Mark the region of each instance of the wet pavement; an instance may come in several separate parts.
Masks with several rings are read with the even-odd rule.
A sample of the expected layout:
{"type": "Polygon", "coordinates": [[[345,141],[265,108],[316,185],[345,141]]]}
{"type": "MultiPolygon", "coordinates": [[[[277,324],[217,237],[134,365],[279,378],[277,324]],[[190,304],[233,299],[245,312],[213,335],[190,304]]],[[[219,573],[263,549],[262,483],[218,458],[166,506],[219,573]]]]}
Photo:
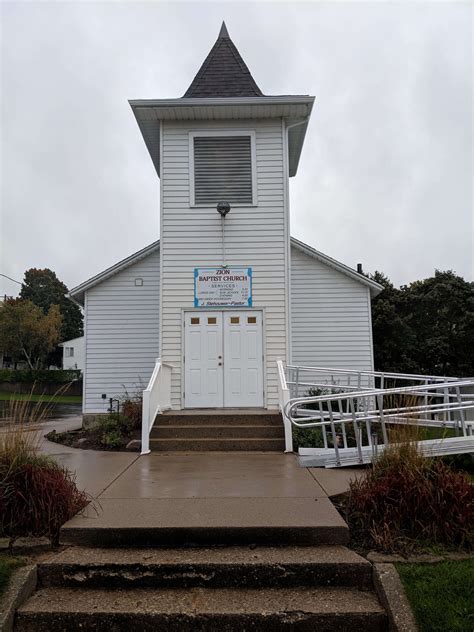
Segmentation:
{"type": "Polygon", "coordinates": [[[81,427],[81,417],[78,410],[71,407],[69,411],[31,428],[42,436],[40,449],[75,473],[77,485],[97,500],[96,507],[86,509],[83,515],[77,516],[66,525],[66,530],[153,528],[171,530],[175,528],[206,529],[311,528],[344,530],[346,525],[327,496],[347,487],[348,471],[342,475],[328,470],[300,468],[295,455],[289,454],[252,452],[168,453],[153,452],[143,457],[135,453],[87,450],[77,449],[48,441],[44,436],[49,430],[65,431],[81,427]]]}
{"type": "Polygon", "coordinates": [[[87,508],[83,514],[75,517],[63,527],[63,534],[67,541],[78,543],[101,541],[113,537],[113,544],[135,541],[159,544],[172,541],[181,534],[184,541],[199,541],[214,535],[215,541],[224,541],[232,534],[233,541],[237,541],[240,533],[254,534],[256,539],[275,530],[284,538],[300,537],[312,544],[315,538],[322,542],[344,543],[348,536],[346,525],[322,488],[307,469],[299,467],[296,456],[291,454],[243,452],[175,453],[153,453],[143,456],[114,453],[97,453],[96,462],[89,456],[83,457],[86,463],[73,463],[71,454],[62,457],[77,469],[79,476],[84,465],[91,472],[96,468],[97,476],[104,475],[110,480],[115,469],[117,476],[109,483],[98,484],[96,479],[91,478],[94,490],[104,489],[96,496],[101,509],[87,508]],[[119,462],[119,456],[125,457],[123,462],[119,462]]]}

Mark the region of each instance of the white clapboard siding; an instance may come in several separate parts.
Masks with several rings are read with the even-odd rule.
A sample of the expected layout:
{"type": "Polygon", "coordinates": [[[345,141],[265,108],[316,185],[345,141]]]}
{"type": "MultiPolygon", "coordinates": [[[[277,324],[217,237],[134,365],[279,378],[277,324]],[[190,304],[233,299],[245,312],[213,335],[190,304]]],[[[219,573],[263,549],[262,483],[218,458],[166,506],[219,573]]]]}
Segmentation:
{"type": "Polygon", "coordinates": [[[132,265],[88,290],[85,301],[85,377],[83,411],[87,413],[98,413],[105,412],[109,406],[108,398],[122,397],[126,391],[131,394],[146,387],[159,352],[159,251],[155,251],[132,265]],[[135,286],[135,278],[143,279],[143,286],[135,286]],[[106,394],[107,399],[102,399],[102,394],[106,394]]]}
{"type": "Polygon", "coordinates": [[[297,249],[291,247],[291,362],[297,365],[373,370],[373,363],[369,288],[297,249]]]}
{"type": "Polygon", "coordinates": [[[266,404],[271,407],[277,407],[277,384],[276,359],[287,357],[287,341],[285,321],[286,295],[287,290],[285,277],[287,232],[285,214],[285,190],[283,150],[284,143],[281,120],[224,121],[164,122],[162,126],[161,238],[162,256],[162,340],[161,357],[173,365],[172,380],[172,406],[179,409],[183,404],[182,329],[183,309],[193,309],[194,300],[193,267],[236,265],[252,266],[253,270],[253,308],[264,308],[264,338],[266,404]],[[226,219],[226,261],[222,262],[221,221],[215,207],[191,207],[189,161],[189,132],[201,132],[206,129],[218,131],[247,130],[255,132],[257,198],[255,206],[234,206],[226,219]]]}

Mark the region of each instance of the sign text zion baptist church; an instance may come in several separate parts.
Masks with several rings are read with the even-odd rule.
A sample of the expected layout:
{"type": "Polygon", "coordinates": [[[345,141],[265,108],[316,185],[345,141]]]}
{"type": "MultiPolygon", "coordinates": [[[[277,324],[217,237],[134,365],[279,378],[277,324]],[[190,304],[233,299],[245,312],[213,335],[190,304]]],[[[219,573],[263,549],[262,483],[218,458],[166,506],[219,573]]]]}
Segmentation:
{"type": "Polygon", "coordinates": [[[221,267],[219,268],[195,268],[194,273],[194,303],[195,307],[252,307],[252,268],[248,267],[221,267]]]}

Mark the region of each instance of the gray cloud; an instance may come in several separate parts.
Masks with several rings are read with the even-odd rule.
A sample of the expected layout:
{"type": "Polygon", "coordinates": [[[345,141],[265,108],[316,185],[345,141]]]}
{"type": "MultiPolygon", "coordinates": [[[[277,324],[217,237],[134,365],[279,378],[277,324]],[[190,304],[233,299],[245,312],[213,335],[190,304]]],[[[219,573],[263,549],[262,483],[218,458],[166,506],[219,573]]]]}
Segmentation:
{"type": "MultiPolygon", "coordinates": [[[[2,4],[2,110],[1,117],[2,157],[0,271],[20,280],[26,267],[50,267],[71,287],[159,237],[159,182],[127,102],[129,98],[181,97],[216,38],[222,17],[261,89],[267,94],[315,94],[316,101],[297,177],[291,180],[291,233],[350,266],[362,261],[366,270],[383,270],[398,284],[431,275],[435,268],[452,269],[469,279],[473,270],[472,195],[472,10],[468,4],[190,3],[6,3],[2,4]]],[[[15,285],[0,278],[0,293],[15,293],[15,285]]]]}

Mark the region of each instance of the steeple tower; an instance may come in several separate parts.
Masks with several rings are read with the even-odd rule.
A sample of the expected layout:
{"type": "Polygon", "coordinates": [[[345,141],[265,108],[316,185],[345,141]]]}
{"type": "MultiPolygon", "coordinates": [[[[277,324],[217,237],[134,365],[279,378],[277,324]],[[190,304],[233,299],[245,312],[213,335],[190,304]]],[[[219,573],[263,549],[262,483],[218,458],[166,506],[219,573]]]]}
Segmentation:
{"type": "Polygon", "coordinates": [[[225,23],[223,21],[218,38],[185,94],[183,98],[236,97],[260,97],[264,95],[256,83],[236,47],[229,36],[225,23]]]}
{"type": "Polygon", "coordinates": [[[223,20],[219,34],[219,39],[222,38],[228,38],[230,39],[225,22],[223,20]]]}
{"type": "Polygon", "coordinates": [[[278,407],[278,384],[277,359],[290,357],[289,231],[288,178],[295,175],[314,98],[306,95],[264,96],[222,23],[217,39],[184,96],[176,99],[135,100],[130,103],[161,181],[160,192],[160,358],[172,367],[170,403],[175,408],[278,407]],[[219,211],[226,207],[228,214],[224,220],[219,211]]]}

